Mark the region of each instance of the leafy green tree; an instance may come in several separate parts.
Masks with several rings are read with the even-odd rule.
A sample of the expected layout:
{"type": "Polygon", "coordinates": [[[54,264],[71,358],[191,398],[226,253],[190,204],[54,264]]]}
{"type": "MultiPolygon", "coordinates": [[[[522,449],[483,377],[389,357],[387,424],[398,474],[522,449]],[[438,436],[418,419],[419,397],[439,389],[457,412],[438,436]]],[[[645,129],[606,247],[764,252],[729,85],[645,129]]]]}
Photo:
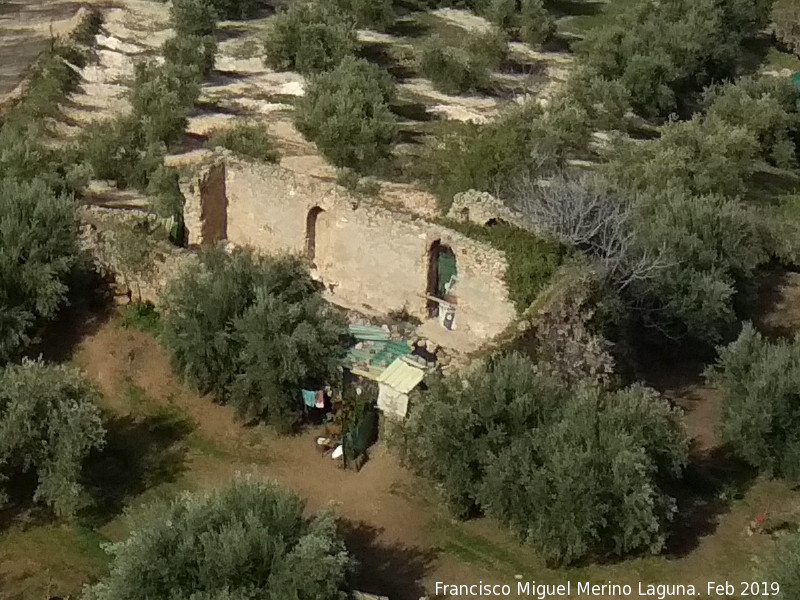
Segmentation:
{"type": "Polygon", "coordinates": [[[305,386],[318,386],[334,380],[347,348],[347,323],[322,301],[314,283],[301,261],[294,257],[273,258],[257,256],[253,252],[240,250],[228,255],[221,248],[203,253],[167,290],[161,340],[169,353],[175,369],[202,392],[211,394],[220,401],[229,402],[247,419],[261,418],[283,430],[290,429],[299,416],[302,406],[299,391],[305,386]]]}
{"type": "Polygon", "coordinates": [[[546,8],[542,0],[493,0],[477,3],[473,9],[482,14],[503,30],[524,42],[534,45],[539,45],[548,41],[556,31],[556,26],[554,18],[546,8]]]}
{"type": "Polygon", "coordinates": [[[755,467],[795,481],[800,479],[800,403],[797,392],[800,385],[800,340],[769,342],[749,324],[746,324],[738,338],[728,346],[720,348],[717,362],[705,372],[709,383],[719,388],[723,396],[721,423],[721,437],[741,459],[755,467]]]}
{"type": "Polygon", "coordinates": [[[195,36],[200,37],[211,36],[215,34],[218,17],[214,4],[207,0],[173,0],[170,9],[170,17],[171,23],[178,37],[187,36],[195,36]]]}
{"type": "Polygon", "coordinates": [[[492,31],[470,38],[460,46],[448,45],[442,38],[435,36],[428,39],[423,46],[419,58],[419,69],[422,75],[431,80],[435,87],[441,91],[451,94],[460,94],[487,87],[490,83],[491,73],[499,67],[507,52],[507,38],[499,31],[492,31]]]}
{"type": "Polygon", "coordinates": [[[755,162],[759,152],[759,143],[755,132],[748,127],[729,123],[714,115],[706,117],[699,116],[689,121],[671,123],[663,127],[660,138],[652,141],[624,141],[612,148],[610,162],[604,167],[609,178],[626,189],[649,193],[676,187],[697,194],[718,193],[733,196],[744,192],[748,180],[755,170],[755,162]]]}
{"type": "Polygon", "coordinates": [[[796,142],[800,139],[800,90],[789,80],[780,78],[763,76],[758,78],[748,77],[740,79],[733,83],[716,86],[707,90],[704,99],[707,114],[710,119],[718,119],[734,127],[746,128],[753,132],[758,141],[761,158],[778,167],[789,169],[798,167],[796,142]]]}
{"type": "Polygon", "coordinates": [[[238,479],[230,485],[210,492],[185,493],[170,503],[162,502],[147,506],[132,518],[132,535],[108,548],[112,557],[109,573],[84,593],[83,600],[281,600],[290,598],[300,600],[346,600],[349,596],[349,579],[355,565],[338,533],[333,515],[325,512],[310,518],[304,515],[304,504],[296,495],[270,483],[261,483],[248,479],[238,479]]]}
{"type": "Polygon", "coordinates": [[[213,70],[217,48],[217,44],[214,36],[179,35],[166,41],[162,48],[165,59],[168,63],[183,65],[190,68],[196,72],[199,78],[206,78],[213,70]]]}
{"type": "Polygon", "coordinates": [[[243,20],[250,19],[257,16],[260,11],[268,5],[264,0],[213,0],[212,3],[216,12],[220,19],[231,20],[243,20]]]}
{"type": "Polygon", "coordinates": [[[275,16],[265,39],[265,63],[274,68],[284,70],[295,70],[306,75],[323,72],[333,68],[346,57],[354,55],[358,45],[354,20],[327,3],[317,2],[294,3],[285,11],[275,16]]]}
{"type": "Polygon", "coordinates": [[[362,28],[370,28],[382,31],[394,23],[395,17],[392,0],[332,0],[332,4],[338,8],[342,13],[350,16],[355,22],[357,27],[362,28]]]}
{"type": "MultiPolygon", "coordinates": [[[[787,600],[800,600],[800,533],[791,533],[781,538],[764,561],[756,568],[754,579],[758,581],[775,582],[779,584],[781,597],[787,600]]],[[[768,596],[762,596],[762,600],[774,596],[773,594],[768,596]]]]}
{"type": "Polygon", "coordinates": [[[54,318],[66,301],[68,289],[66,279],[76,262],[78,254],[78,220],[76,204],[70,197],[56,193],[42,181],[24,183],[4,178],[0,183],[0,277],[0,365],[12,359],[28,345],[35,327],[44,321],[54,318]]]}
{"type": "MultiPolygon", "coordinates": [[[[39,480],[32,500],[48,505],[59,517],[69,517],[82,505],[84,491],[80,483],[82,462],[92,450],[98,450],[104,445],[105,433],[97,404],[98,394],[88,381],[75,369],[63,366],[48,366],[41,362],[25,360],[21,365],[8,366],[0,371],[0,484],[21,472],[33,471],[39,480]]],[[[0,488],[0,499],[5,500],[3,492],[0,488]]]]}
{"type": "Polygon", "coordinates": [[[495,359],[462,379],[434,381],[413,406],[407,425],[409,455],[415,467],[437,481],[450,505],[462,516],[481,511],[500,520],[515,534],[538,549],[554,563],[568,563],[592,557],[620,556],[640,552],[658,552],[663,548],[676,505],[665,489],[681,475],[688,456],[687,434],[677,412],[651,390],[636,386],[613,392],[586,380],[571,385],[544,365],[536,365],[516,354],[495,359]]]}
{"type": "Polygon", "coordinates": [[[776,0],[773,5],[772,16],[772,30],[777,39],[790,51],[797,55],[800,55],[800,6],[791,0],[776,0]]]}
{"type": "Polygon", "coordinates": [[[389,102],[394,98],[394,84],[385,72],[364,60],[347,57],[331,71],[313,77],[304,96],[298,103],[295,118],[297,129],[315,143],[322,154],[337,167],[350,167],[362,172],[375,168],[377,163],[385,159],[397,134],[396,118],[389,108],[389,102]]]}
{"type": "Polygon", "coordinates": [[[676,111],[686,114],[691,113],[699,93],[709,84],[736,76],[743,56],[742,42],[760,31],[768,10],[768,2],[699,0],[675,0],[670,2],[646,1],[631,4],[613,26],[594,29],[580,47],[584,63],[600,76],[611,81],[620,81],[629,91],[633,107],[644,116],[665,118],[676,111]]]}

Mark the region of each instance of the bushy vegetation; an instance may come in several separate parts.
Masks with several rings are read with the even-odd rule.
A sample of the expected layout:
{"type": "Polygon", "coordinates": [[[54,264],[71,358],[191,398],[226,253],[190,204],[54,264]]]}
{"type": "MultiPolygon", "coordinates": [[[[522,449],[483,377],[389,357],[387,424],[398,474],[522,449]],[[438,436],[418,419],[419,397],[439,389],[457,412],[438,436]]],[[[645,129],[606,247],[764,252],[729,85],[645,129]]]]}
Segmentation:
{"type": "Polygon", "coordinates": [[[300,388],[315,389],[326,383],[335,383],[347,346],[346,320],[331,309],[322,299],[302,262],[292,257],[271,258],[258,256],[250,251],[237,251],[230,255],[219,249],[205,252],[172,283],[167,291],[163,318],[162,341],[170,356],[175,369],[200,391],[230,404],[246,419],[261,419],[283,430],[288,430],[297,422],[302,410],[300,388]]]}
{"type": "Polygon", "coordinates": [[[273,68],[285,70],[294,70],[307,75],[323,72],[333,68],[346,57],[354,55],[358,46],[354,19],[339,11],[336,7],[324,2],[298,2],[290,5],[288,9],[275,16],[265,39],[265,63],[273,68]]]}
{"type": "Polygon", "coordinates": [[[475,36],[470,36],[462,46],[450,46],[441,37],[433,36],[424,43],[419,58],[419,70],[422,75],[430,80],[437,89],[445,93],[460,94],[485,88],[490,84],[491,72],[499,67],[507,52],[507,39],[499,32],[495,31],[475,36]]]}
{"type": "Polygon", "coordinates": [[[486,2],[482,2],[483,6],[481,12],[490,20],[517,39],[532,45],[540,45],[551,39],[556,30],[555,20],[545,6],[543,0],[490,0],[486,2]]]}
{"type": "Polygon", "coordinates": [[[800,6],[791,0],[776,0],[773,5],[772,14],[772,30],[779,41],[790,51],[799,56],[800,56],[800,6]]]}
{"type": "Polygon", "coordinates": [[[361,59],[347,57],[332,70],[315,76],[311,79],[304,97],[297,103],[295,121],[298,130],[315,143],[322,154],[337,167],[349,167],[361,172],[373,170],[386,158],[397,133],[396,118],[389,108],[389,102],[394,98],[394,84],[389,76],[377,67],[361,59]]]}
{"type": "Polygon", "coordinates": [[[76,262],[78,254],[78,227],[77,206],[71,197],[55,192],[42,181],[24,182],[12,179],[0,179],[0,294],[0,366],[15,357],[26,348],[39,325],[54,318],[66,301],[68,290],[66,280],[76,262]]]}
{"type": "Polygon", "coordinates": [[[447,221],[447,226],[477,240],[486,242],[504,253],[508,263],[508,268],[505,274],[505,281],[510,298],[519,312],[526,310],[565,259],[567,249],[558,243],[538,237],[530,232],[511,225],[500,223],[489,226],[483,226],[475,224],[447,221]]]}
{"type": "Polygon", "coordinates": [[[357,27],[362,28],[369,28],[379,30],[383,30],[393,24],[395,19],[394,9],[392,0],[330,0],[331,4],[336,7],[343,13],[350,16],[354,20],[357,27]]]}
{"type": "MultiPolygon", "coordinates": [[[[0,485],[11,482],[22,473],[34,473],[38,481],[33,497],[33,501],[49,506],[58,517],[70,517],[85,503],[84,491],[81,485],[81,469],[83,461],[91,451],[103,448],[105,433],[97,404],[98,394],[79,371],[68,367],[47,366],[41,362],[26,361],[20,365],[8,366],[0,370],[0,485]]],[[[8,499],[0,486],[0,502],[8,499]]]]}
{"type": "Polygon", "coordinates": [[[794,481],[800,480],[800,413],[798,409],[797,389],[800,384],[800,340],[769,342],[749,324],[746,324],[738,338],[726,347],[719,349],[719,356],[715,364],[706,371],[707,382],[718,388],[723,396],[720,432],[722,439],[742,459],[754,467],[794,481]]]}
{"type": "Polygon", "coordinates": [[[688,453],[687,435],[676,411],[652,391],[638,386],[610,392],[587,380],[570,386],[543,365],[536,365],[516,354],[496,359],[461,379],[433,381],[412,408],[407,427],[409,455],[414,466],[440,484],[443,495],[456,513],[464,517],[479,510],[502,521],[517,536],[537,549],[555,564],[645,552],[659,552],[663,547],[677,507],[666,490],[681,475],[688,453]]]}
{"type": "Polygon", "coordinates": [[[241,156],[274,163],[279,157],[273,141],[265,124],[261,123],[239,123],[233,126],[211,132],[206,143],[209,148],[224,147],[241,156]]]}
{"type": "Polygon", "coordinates": [[[219,18],[225,20],[242,20],[256,17],[260,11],[269,4],[263,0],[212,0],[212,4],[219,18]]]}
{"type": "Polygon", "coordinates": [[[590,133],[586,114],[579,106],[566,102],[558,101],[546,112],[531,103],[512,110],[493,122],[484,125],[472,124],[459,124],[439,139],[433,141],[425,158],[425,177],[430,188],[440,201],[441,208],[446,211],[456,193],[472,189],[503,195],[518,177],[527,173],[546,175],[564,163],[568,155],[586,146],[590,133]]]}
{"type": "Polygon", "coordinates": [[[209,492],[186,493],[170,503],[162,502],[148,506],[133,516],[130,537],[109,547],[112,558],[109,573],[83,595],[85,600],[148,600],[159,598],[178,600],[284,598],[327,600],[345,600],[349,595],[349,578],[355,565],[337,531],[332,513],[323,513],[310,518],[305,516],[303,502],[295,495],[271,484],[241,479],[225,487],[209,492]]]}
{"type": "Polygon", "coordinates": [[[780,586],[780,594],[788,600],[797,600],[800,596],[800,533],[794,532],[782,536],[765,560],[757,567],[754,574],[758,581],[777,582],[780,586]]]}
{"type": "Polygon", "coordinates": [[[582,61],[604,79],[620,81],[629,91],[633,107],[643,116],[665,118],[675,111],[685,115],[691,113],[704,87],[716,81],[723,81],[736,75],[744,56],[743,43],[766,26],[770,2],[717,2],[713,0],[678,0],[669,2],[645,1],[632,3],[613,26],[593,29],[581,47],[582,61]]]}

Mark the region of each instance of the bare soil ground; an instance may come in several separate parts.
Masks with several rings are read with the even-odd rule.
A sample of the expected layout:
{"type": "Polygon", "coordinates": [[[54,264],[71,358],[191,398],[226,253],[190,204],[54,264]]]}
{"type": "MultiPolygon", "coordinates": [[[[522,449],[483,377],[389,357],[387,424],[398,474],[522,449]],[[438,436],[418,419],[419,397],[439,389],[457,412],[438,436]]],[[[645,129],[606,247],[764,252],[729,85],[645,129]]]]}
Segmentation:
{"type": "Polygon", "coordinates": [[[70,0],[6,0],[0,3],[0,79],[0,105],[6,95],[12,92],[22,80],[36,57],[46,46],[52,36],[60,34],[69,24],[81,4],[70,0]]]}
{"type": "MultiPolygon", "coordinates": [[[[441,508],[430,485],[411,474],[379,442],[361,472],[344,471],[315,450],[313,428],[292,437],[281,437],[262,427],[243,427],[230,410],[194,393],[172,375],[166,356],[150,334],[121,327],[118,316],[84,315],[68,323],[42,346],[50,360],[68,360],[82,367],[102,391],[109,425],[109,452],[91,462],[87,479],[98,507],[84,514],[79,525],[56,525],[32,511],[0,515],[0,600],[40,600],[45,593],[69,594],[101,574],[106,560],[98,544],[127,534],[123,509],[187,489],[200,489],[225,483],[238,472],[273,479],[298,492],[313,510],[332,505],[340,516],[348,543],[362,564],[358,588],[388,595],[393,600],[417,600],[438,581],[459,583],[494,582],[513,584],[515,574],[542,582],[610,579],[634,584],[638,581],[701,583],[703,593],[706,580],[736,579],[749,571],[753,559],[773,543],[767,535],[746,536],[746,524],[762,511],[790,519],[800,518],[800,496],[781,483],[749,479],[737,490],[717,489],[712,479],[704,493],[681,498],[678,538],[666,555],[586,568],[551,570],[530,550],[519,546],[494,522],[485,518],[465,523],[452,521],[441,508]]],[[[687,423],[699,447],[714,460],[713,426],[718,403],[713,390],[664,375],[660,386],[687,410],[687,423]]],[[[717,462],[708,467],[701,462],[693,482],[703,491],[703,477],[715,477],[717,462]]]]}

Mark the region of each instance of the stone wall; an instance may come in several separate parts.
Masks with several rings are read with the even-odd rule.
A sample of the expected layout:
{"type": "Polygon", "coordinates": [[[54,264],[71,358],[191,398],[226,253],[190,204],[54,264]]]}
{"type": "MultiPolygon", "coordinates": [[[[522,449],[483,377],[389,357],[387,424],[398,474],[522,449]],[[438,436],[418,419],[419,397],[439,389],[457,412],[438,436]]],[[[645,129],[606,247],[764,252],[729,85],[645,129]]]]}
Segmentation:
{"type": "Polygon", "coordinates": [[[210,229],[202,216],[216,214],[220,206],[226,207],[226,228],[223,238],[236,245],[248,245],[266,252],[288,252],[308,254],[312,260],[316,275],[325,283],[330,301],[375,315],[403,311],[422,320],[427,319],[426,294],[430,246],[436,241],[451,248],[456,256],[458,280],[451,292],[456,301],[456,322],[459,329],[481,339],[491,338],[502,330],[516,316],[504,284],[506,260],[502,252],[447,228],[427,221],[416,215],[392,209],[378,201],[353,196],[333,182],[291,172],[274,165],[255,165],[225,158],[224,199],[217,192],[219,185],[209,186],[212,171],[221,163],[202,169],[185,188],[187,199],[187,221],[190,231],[190,244],[200,245],[215,242],[217,238],[206,239],[202,233],[210,229]]]}

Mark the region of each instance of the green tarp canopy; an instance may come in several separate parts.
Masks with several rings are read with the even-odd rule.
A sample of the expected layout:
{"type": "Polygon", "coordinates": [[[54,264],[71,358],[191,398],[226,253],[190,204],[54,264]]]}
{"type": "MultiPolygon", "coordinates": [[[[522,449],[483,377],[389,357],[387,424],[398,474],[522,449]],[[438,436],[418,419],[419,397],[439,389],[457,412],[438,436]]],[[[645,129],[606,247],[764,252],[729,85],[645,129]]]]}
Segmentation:
{"type": "Polygon", "coordinates": [[[793,82],[798,89],[800,89],[800,71],[798,71],[791,78],[793,82]]]}

